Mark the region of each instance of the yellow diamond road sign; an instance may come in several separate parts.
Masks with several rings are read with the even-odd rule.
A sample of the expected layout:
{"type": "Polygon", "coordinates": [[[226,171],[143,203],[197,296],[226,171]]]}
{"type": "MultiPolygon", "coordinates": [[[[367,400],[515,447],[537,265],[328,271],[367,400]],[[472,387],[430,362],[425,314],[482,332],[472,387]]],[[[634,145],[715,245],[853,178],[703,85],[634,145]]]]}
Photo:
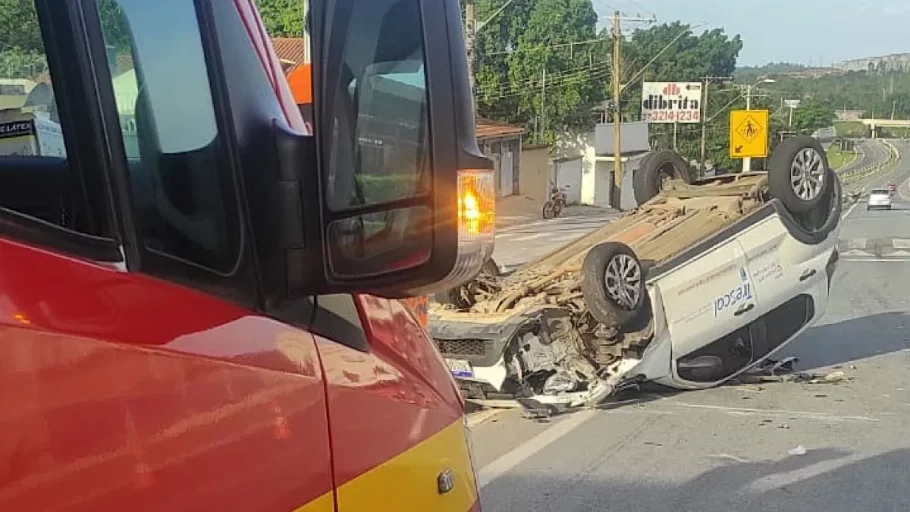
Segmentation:
{"type": "Polygon", "coordinates": [[[730,116],[730,136],[729,153],[731,158],[763,158],[768,156],[768,110],[733,110],[730,116]]]}

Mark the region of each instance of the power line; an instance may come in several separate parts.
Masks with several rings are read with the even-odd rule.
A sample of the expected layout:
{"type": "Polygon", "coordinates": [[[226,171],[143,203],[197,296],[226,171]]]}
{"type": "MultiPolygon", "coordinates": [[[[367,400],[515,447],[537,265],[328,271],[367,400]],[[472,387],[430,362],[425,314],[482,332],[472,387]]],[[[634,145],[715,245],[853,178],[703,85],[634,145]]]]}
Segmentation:
{"type": "MultiPolygon", "coordinates": [[[[600,69],[606,66],[610,66],[608,61],[602,61],[597,63],[566,70],[562,70],[558,73],[551,76],[550,80],[559,80],[560,78],[572,76],[589,72],[600,69]]],[[[509,88],[513,88],[524,85],[537,83],[537,78],[527,78],[529,79],[520,80],[513,82],[501,82],[476,88],[480,91],[500,88],[504,85],[509,88]]]]}
{"type": "Polygon", "coordinates": [[[590,44],[601,42],[609,42],[609,40],[602,38],[595,38],[586,40],[569,42],[550,45],[541,45],[526,47],[514,48],[516,49],[491,52],[486,52],[481,56],[488,56],[520,53],[535,50],[541,50],[564,47],[574,47],[575,45],[590,44]]]}
{"type": "MultiPolygon", "coordinates": [[[[604,78],[611,71],[607,68],[585,75],[575,75],[571,77],[566,77],[554,84],[548,77],[546,83],[548,88],[584,83],[595,79],[604,78]],[[570,78],[578,78],[578,80],[573,80],[570,78]]],[[[495,96],[482,96],[484,100],[489,101],[510,97],[533,94],[532,88],[535,88],[542,82],[539,80],[534,83],[526,86],[527,87],[516,88],[495,96]]]]}

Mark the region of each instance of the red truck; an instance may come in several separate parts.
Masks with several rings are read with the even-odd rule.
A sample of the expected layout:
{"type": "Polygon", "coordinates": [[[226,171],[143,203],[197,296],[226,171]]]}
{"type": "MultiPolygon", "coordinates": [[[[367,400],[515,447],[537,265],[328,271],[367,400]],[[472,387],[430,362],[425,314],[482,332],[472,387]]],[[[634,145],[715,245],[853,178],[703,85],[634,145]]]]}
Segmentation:
{"type": "Polygon", "coordinates": [[[319,0],[309,6],[314,114],[312,131],[302,120],[253,0],[25,0],[4,10],[10,28],[0,39],[0,59],[13,77],[0,85],[0,510],[59,511],[155,510],[332,511],[463,511],[480,509],[461,396],[441,357],[403,299],[456,287],[477,273],[493,249],[493,166],[477,148],[457,0],[319,0]]]}

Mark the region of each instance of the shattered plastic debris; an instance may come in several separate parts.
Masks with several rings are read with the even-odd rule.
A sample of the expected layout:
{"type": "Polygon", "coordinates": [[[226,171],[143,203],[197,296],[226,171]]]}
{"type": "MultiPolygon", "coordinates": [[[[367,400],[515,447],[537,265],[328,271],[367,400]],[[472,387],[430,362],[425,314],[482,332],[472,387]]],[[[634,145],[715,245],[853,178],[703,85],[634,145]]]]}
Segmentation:
{"type": "Polygon", "coordinates": [[[830,382],[838,382],[847,379],[846,374],[842,371],[835,371],[825,375],[824,380],[830,382]]]}
{"type": "Polygon", "coordinates": [[[568,392],[575,391],[577,387],[577,380],[563,370],[559,370],[548,378],[545,382],[543,390],[544,394],[553,395],[563,392],[568,392]]]}
{"type": "Polygon", "coordinates": [[[847,376],[843,371],[837,370],[824,375],[818,374],[808,374],[804,380],[810,384],[835,384],[852,380],[852,378],[847,376]]]}
{"type": "MultiPolygon", "coordinates": [[[[794,372],[793,366],[799,358],[789,357],[778,361],[769,359],[764,361],[757,367],[740,375],[736,380],[742,384],[755,384],[765,382],[802,382],[810,384],[835,384],[850,381],[854,379],[846,375],[844,371],[838,369],[826,374],[803,372],[794,372]]],[[[856,369],[851,364],[850,369],[856,369]]]]}
{"type": "Polygon", "coordinates": [[[800,456],[807,454],[807,450],[804,446],[800,445],[788,451],[789,455],[800,456]]]}

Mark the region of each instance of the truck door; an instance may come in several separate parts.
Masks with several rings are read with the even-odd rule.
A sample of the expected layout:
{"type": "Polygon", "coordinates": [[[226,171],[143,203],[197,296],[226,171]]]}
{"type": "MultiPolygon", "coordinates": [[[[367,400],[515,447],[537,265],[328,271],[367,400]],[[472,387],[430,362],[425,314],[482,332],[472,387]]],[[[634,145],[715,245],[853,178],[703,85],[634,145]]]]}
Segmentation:
{"type": "Polygon", "coordinates": [[[331,512],[334,506],[325,385],[313,334],[257,313],[257,281],[237,183],[244,166],[258,168],[263,150],[249,134],[282,122],[282,112],[234,2],[187,0],[28,0],[17,3],[15,33],[7,33],[6,62],[19,58],[18,85],[46,84],[30,105],[27,90],[2,97],[20,129],[13,138],[5,125],[0,138],[0,406],[0,510],[93,511],[301,510],[331,512]]]}
{"type": "MultiPolygon", "coordinates": [[[[354,512],[379,508],[404,511],[466,512],[479,505],[463,418],[463,406],[447,368],[410,307],[403,301],[366,295],[318,296],[313,326],[326,375],[338,512],[354,512]]],[[[447,15],[442,6],[458,10],[455,2],[412,0],[361,0],[311,5],[314,25],[325,19],[322,42],[314,41],[314,48],[324,45],[334,58],[324,67],[330,67],[323,78],[330,85],[314,107],[324,116],[317,128],[337,127],[325,170],[329,178],[329,201],[333,208],[369,208],[389,201],[407,201],[421,194],[426,171],[445,151],[429,144],[429,55],[443,55],[447,39],[429,28],[428,22],[438,27],[447,15]],[[332,178],[353,172],[357,180],[344,180],[332,178]]],[[[363,215],[372,232],[403,230],[399,236],[407,236],[414,227],[407,215],[363,215]]]]}

